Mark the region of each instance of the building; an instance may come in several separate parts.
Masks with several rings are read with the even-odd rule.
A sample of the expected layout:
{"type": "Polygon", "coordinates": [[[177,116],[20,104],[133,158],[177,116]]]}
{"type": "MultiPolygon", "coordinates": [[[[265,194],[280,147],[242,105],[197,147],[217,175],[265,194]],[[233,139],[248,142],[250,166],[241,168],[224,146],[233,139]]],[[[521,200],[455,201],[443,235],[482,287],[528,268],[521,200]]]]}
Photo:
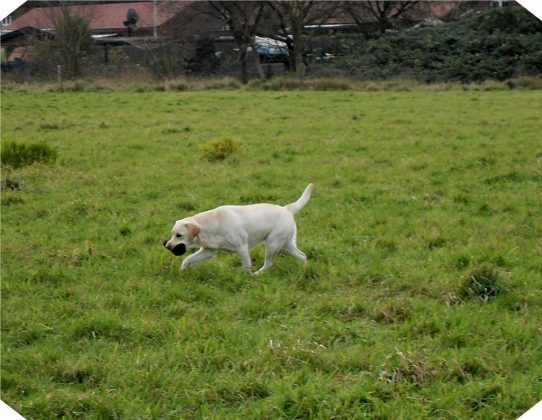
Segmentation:
{"type": "Polygon", "coordinates": [[[31,27],[42,30],[54,30],[56,21],[64,14],[83,16],[88,19],[90,28],[94,35],[135,36],[140,37],[153,36],[155,26],[158,35],[162,26],[175,16],[181,10],[191,2],[174,2],[166,7],[153,2],[134,2],[99,4],[78,4],[66,6],[44,7],[38,7],[31,9],[8,24],[3,26],[3,31],[10,31],[27,27],[31,27]],[[137,21],[133,24],[128,23],[128,15],[130,10],[134,11],[137,21]]]}

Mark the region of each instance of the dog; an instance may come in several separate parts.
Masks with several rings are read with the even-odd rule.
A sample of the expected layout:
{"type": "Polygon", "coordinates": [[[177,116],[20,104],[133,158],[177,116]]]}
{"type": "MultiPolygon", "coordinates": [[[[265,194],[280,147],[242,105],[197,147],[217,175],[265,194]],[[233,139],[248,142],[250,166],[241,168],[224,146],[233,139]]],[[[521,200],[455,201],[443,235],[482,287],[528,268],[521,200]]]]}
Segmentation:
{"type": "Polygon", "coordinates": [[[313,188],[312,182],[306,188],[298,200],[283,207],[278,205],[264,203],[241,206],[229,205],[222,206],[176,221],[173,227],[171,238],[164,241],[163,246],[177,256],[183,255],[188,248],[199,248],[199,250],[184,259],[181,266],[181,270],[185,270],[191,264],[212,258],[216,251],[223,250],[239,253],[244,271],[250,275],[263,273],[272,266],[274,256],[280,251],[284,251],[306,264],[308,259],[305,254],[297,248],[296,241],[297,228],[294,217],[309,201],[313,188]],[[265,242],[265,257],[263,266],[256,272],[252,272],[249,250],[261,242],[265,242]]]}

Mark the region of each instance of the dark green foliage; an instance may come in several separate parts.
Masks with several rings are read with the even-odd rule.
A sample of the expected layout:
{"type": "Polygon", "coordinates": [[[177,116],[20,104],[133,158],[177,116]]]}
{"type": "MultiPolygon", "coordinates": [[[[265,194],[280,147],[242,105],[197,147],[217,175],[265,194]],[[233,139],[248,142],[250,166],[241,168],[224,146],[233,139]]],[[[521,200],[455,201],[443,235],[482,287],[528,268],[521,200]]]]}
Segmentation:
{"type": "Polygon", "coordinates": [[[18,168],[32,164],[36,162],[43,163],[47,163],[54,162],[58,155],[57,151],[44,142],[25,144],[11,141],[2,142],[1,153],[1,160],[2,164],[10,166],[14,168],[18,168]]]}
{"type": "Polygon", "coordinates": [[[406,77],[425,82],[458,81],[465,83],[478,82],[489,79],[504,80],[521,75],[538,75],[542,73],[542,23],[523,9],[505,8],[506,9],[475,13],[456,22],[440,26],[389,34],[354,47],[355,53],[346,57],[343,63],[352,76],[364,79],[386,79],[398,77],[406,77]]]}
{"type": "Polygon", "coordinates": [[[216,51],[214,41],[210,38],[206,37],[197,40],[193,57],[187,62],[187,69],[189,73],[206,74],[211,74],[214,70],[217,64],[214,55],[216,51]]]}

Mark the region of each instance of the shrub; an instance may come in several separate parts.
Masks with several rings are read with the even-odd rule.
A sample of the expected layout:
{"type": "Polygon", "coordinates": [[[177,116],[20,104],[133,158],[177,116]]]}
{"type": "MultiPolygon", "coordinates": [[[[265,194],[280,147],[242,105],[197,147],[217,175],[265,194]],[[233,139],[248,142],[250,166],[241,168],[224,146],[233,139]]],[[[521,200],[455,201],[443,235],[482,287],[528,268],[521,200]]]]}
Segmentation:
{"type": "Polygon", "coordinates": [[[458,292],[458,297],[464,300],[467,299],[479,299],[484,302],[486,302],[495,297],[506,289],[501,278],[501,274],[499,268],[492,263],[488,262],[484,262],[468,271],[463,277],[458,292]]]}
{"type": "Polygon", "coordinates": [[[428,83],[448,81],[457,81],[463,83],[481,82],[485,80],[496,80],[501,81],[524,75],[540,75],[542,66],[542,54],[539,47],[542,40],[542,23],[522,9],[504,9],[485,12],[478,12],[446,25],[386,34],[376,39],[365,41],[350,40],[352,52],[340,60],[339,65],[351,75],[362,79],[377,80],[405,77],[428,83]]]}
{"type": "Polygon", "coordinates": [[[205,158],[210,161],[224,160],[229,157],[239,153],[241,150],[241,146],[239,142],[228,138],[222,139],[215,140],[202,146],[203,153],[205,158]]]}
{"type": "Polygon", "coordinates": [[[84,82],[80,81],[75,81],[72,88],[70,89],[74,92],[81,92],[85,91],[85,86],[84,82]]]}
{"type": "Polygon", "coordinates": [[[1,149],[1,162],[4,164],[14,168],[18,168],[32,164],[36,162],[41,163],[47,163],[54,162],[58,155],[57,151],[44,142],[33,143],[27,144],[23,144],[11,141],[3,142],[1,149]]]}

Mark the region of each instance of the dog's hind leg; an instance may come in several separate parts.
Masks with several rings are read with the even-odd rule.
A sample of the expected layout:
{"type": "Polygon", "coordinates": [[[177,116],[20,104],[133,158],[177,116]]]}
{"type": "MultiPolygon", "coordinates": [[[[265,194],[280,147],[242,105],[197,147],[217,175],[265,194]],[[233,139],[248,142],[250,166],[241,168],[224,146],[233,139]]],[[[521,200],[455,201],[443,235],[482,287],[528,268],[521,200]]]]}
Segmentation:
{"type": "Polygon", "coordinates": [[[296,242],[297,233],[297,229],[298,228],[294,227],[293,234],[289,239],[286,244],[282,249],[285,252],[293,256],[304,263],[305,264],[307,264],[307,258],[305,254],[300,250],[298,248],[296,242]]]}
{"type": "Polygon", "coordinates": [[[305,254],[300,250],[297,248],[296,243],[292,241],[283,248],[283,251],[293,256],[301,261],[305,264],[307,264],[307,258],[305,254]]]}

